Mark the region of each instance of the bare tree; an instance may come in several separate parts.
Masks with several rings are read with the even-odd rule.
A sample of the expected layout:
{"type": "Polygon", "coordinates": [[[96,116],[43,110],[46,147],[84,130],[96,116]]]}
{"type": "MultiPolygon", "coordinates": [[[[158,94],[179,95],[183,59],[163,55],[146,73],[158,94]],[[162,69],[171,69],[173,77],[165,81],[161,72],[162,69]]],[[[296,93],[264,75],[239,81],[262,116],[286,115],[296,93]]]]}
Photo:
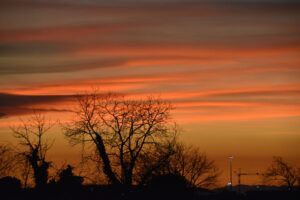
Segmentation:
{"type": "Polygon", "coordinates": [[[31,176],[33,176],[32,168],[30,163],[26,157],[23,156],[25,155],[21,153],[19,157],[18,155],[18,162],[19,160],[18,167],[18,171],[20,174],[21,179],[23,187],[26,188],[31,186],[30,181],[29,181],[31,176]]]}
{"type": "Polygon", "coordinates": [[[146,185],[150,183],[155,177],[166,174],[170,173],[169,167],[170,169],[171,160],[172,156],[176,153],[175,151],[176,141],[176,137],[175,137],[171,140],[165,143],[156,146],[150,150],[143,154],[141,154],[139,162],[137,164],[137,174],[136,178],[137,178],[136,182],[138,182],[140,186],[141,185],[146,185]]]}
{"type": "Polygon", "coordinates": [[[282,184],[286,185],[290,190],[296,184],[297,178],[297,169],[285,161],[284,161],[282,157],[275,157],[274,156],[272,165],[267,169],[263,176],[264,176],[265,181],[269,182],[270,181],[276,181],[280,184],[282,184]]]}
{"type": "MultiPolygon", "coordinates": [[[[6,176],[11,176],[13,171],[15,171],[16,167],[16,154],[10,146],[6,145],[0,145],[0,178],[6,176]]],[[[14,173],[13,175],[15,175],[14,173]]]]}
{"type": "Polygon", "coordinates": [[[71,141],[77,143],[85,142],[93,143],[102,162],[103,170],[109,182],[116,185],[123,184],[129,186],[133,184],[133,177],[137,170],[136,165],[139,161],[142,155],[147,153],[152,148],[162,143],[170,138],[170,125],[169,125],[171,105],[167,102],[154,98],[149,97],[145,100],[137,100],[127,99],[123,96],[110,94],[102,96],[95,93],[78,97],[78,108],[75,113],[77,117],[69,126],[65,128],[65,134],[71,141]]]}
{"type": "Polygon", "coordinates": [[[24,160],[24,156],[20,155],[12,146],[6,145],[0,145],[0,179],[1,177],[10,176],[19,177],[22,181],[23,186],[26,187],[28,186],[28,179],[31,173],[30,166],[29,162],[26,160],[24,160]]]}
{"type": "MultiPolygon", "coordinates": [[[[42,187],[46,185],[48,180],[48,170],[50,166],[50,162],[46,161],[46,157],[48,150],[52,147],[53,142],[49,143],[48,139],[45,139],[45,135],[53,125],[52,123],[46,121],[46,117],[39,113],[35,113],[34,115],[30,117],[27,121],[21,120],[21,124],[17,126],[11,127],[14,137],[18,139],[20,144],[23,148],[20,153],[22,157],[24,162],[24,166],[28,166],[30,165],[33,172],[34,179],[35,185],[38,188],[42,187]]],[[[24,174],[24,177],[27,183],[28,176],[29,174],[28,167],[24,174]]]]}
{"type": "Polygon", "coordinates": [[[152,180],[159,176],[171,174],[178,175],[185,178],[190,187],[197,187],[208,188],[216,185],[220,172],[213,161],[209,160],[205,154],[200,152],[200,150],[191,146],[187,146],[180,143],[179,144],[175,138],[172,142],[165,144],[161,145],[157,148],[152,151],[147,152],[147,154],[143,155],[138,165],[140,172],[139,171],[140,179],[140,183],[142,185],[151,183],[152,180]]]}
{"type": "Polygon", "coordinates": [[[176,144],[175,151],[171,158],[169,168],[169,172],[180,175],[186,178],[189,184],[194,187],[198,187],[207,188],[215,185],[220,174],[219,170],[213,161],[208,159],[205,153],[200,152],[200,150],[191,146],[187,146],[182,144],[176,144]]]}

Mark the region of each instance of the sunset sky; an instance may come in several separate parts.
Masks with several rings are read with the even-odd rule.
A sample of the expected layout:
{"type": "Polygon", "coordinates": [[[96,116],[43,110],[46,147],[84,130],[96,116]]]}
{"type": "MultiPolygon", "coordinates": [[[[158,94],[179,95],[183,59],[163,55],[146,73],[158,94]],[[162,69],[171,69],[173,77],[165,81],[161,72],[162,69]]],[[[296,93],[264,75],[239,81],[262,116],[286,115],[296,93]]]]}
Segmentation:
{"type": "MultiPolygon", "coordinates": [[[[255,172],[264,170],[270,163],[273,156],[281,156],[295,165],[300,165],[300,5],[297,0],[110,0],[0,0],[0,143],[15,143],[8,126],[29,115],[33,107],[46,111],[50,119],[68,120],[72,117],[73,99],[74,95],[97,88],[102,92],[114,92],[121,93],[129,97],[140,98],[150,95],[159,96],[172,102],[176,108],[172,115],[182,129],[181,140],[198,147],[217,162],[223,172],[221,184],[225,185],[227,176],[227,156],[234,155],[234,170],[241,168],[245,171],[255,172]]],[[[74,159],[81,156],[74,153],[58,128],[52,132],[56,139],[55,147],[50,154],[53,159],[63,160],[74,159]]],[[[244,180],[254,184],[260,182],[255,176],[244,180]]]]}

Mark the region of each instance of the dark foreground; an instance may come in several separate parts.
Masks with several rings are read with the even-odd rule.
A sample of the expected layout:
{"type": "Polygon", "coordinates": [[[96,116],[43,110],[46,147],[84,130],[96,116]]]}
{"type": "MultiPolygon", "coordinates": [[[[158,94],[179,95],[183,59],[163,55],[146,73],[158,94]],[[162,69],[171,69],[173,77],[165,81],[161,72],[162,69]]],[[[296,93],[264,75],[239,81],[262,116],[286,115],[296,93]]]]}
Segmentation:
{"type": "Polygon", "coordinates": [[[82,187],[72,188],[50,187],[42,189],[19,189],[1,188],[0,195],[0,199],[5,199],[12,200],[10,199],[35,200],[87,200],[100,199],[109,200],[148,200],[152,199],[156,200],[163,199],[206,200],[262,200],[300,200],[300,191],[298,190],[289,191],[284,189],[280,190],[250,191],[239,192],[226,189],[210,190],[178,190],[178,188],[173,189],[163,190],[160,188],[151,188],[147,187],[143,188],[133,188],[129,189],[119,188],[114,188],[110,186],[80,186],[82,187]]]}

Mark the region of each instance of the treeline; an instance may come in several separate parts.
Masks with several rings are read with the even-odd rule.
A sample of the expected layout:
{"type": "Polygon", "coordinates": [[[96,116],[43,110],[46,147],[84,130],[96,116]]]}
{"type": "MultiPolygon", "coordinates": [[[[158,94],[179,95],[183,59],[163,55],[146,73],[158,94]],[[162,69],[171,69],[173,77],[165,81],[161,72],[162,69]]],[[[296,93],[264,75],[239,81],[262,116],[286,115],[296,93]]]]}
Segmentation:
{"type": "MultiPolygon", "coordinates": [[[[126,192],[133,188],[151,188],[157,191],[164,190],[174,194],[180,190],[189,191],[198,188],[210,188],[216,186],[220,172],[215,163],[197,148],[180,143],[177,138],[179,132],[176,124],[172,121],[170,113],[173,107],[170,103],[161,99],[151,97],[140,100],[128,99],[123,96],[114,94],[101,95],[96,93],[84,95],[79,95],[77,99],[77,106],[74,110],[74,116],[71,122],[60,124],[62,132],[72,145],[81,145],[85,147],[85,155],[82,159],[81,167],[85,167],[85,173],[74,174],[73,166],[66,164],[58,169],[54,168],[55,164],[47,158],[47,154],[53,145],[54,141],[50,141],[47,136],[55,124],[47,120],[46,116],[36,111],[28,120],[21,120],[19,125],[11,127],[11,132],[19,143],[17,149],[7,145],[0,146],[0,187],[7,185],[18,187],[28,187],[32,182],[35,188],[41,191],[47,188],[78,188],[84,183],[100,185],[109,185],[114,188],[126,188],[126,192]],[[54,175],[49,175],[52,170],[54,175]]],[[[276,182],[286,185],[291,189],[299,183],[300,169],[292,166],[279,157],[275,157],[273,163],[262,176],[266,182],[276,182]]]]}
{"type": "MultiPolygon", "coordinates": [[[[100,95],[95,93],[91,94],[78,96],[76,109],[74,109],[74,117],[72,121],[66,124],[61,124],[63,134],[73,144],[78,144],[86,146],[85,152],[89,151],[82,161],[89,169],[94,168],[96,173],[82,175],[86,182],[128,187],[135,186],[144,186],[163,175],[176,175],[184,178],[188,187],[200,187],[207,188],[215,185],[220,172],[213,161],[209,160],[205,154],[200,152],[199,149],[179,143],[177,139],[178,129],[171,119],[170,113],[173,108],[169,102],[156,98],[151,97],[141,100],[127,99],[123,96],[114,94],[100,95]],[[94,180],[97,173],[103,179],[101,183],[94,180]]],[[[19,125],[11,127],[12,133],[19,143],[18,151],[8,146],[1,146],[1,164],[0,173],[1,177],[8,176],[17,176],[22,181],[22,185],[26,187],[29,182],[34,182],[34,188],[42,188],[50,183],[57,182],[59,175],[68,169],[70,175],[73,168],[64,166],[56,170],[55,176],[49,176],[49,171],[54,165],[53,161],[48,160],[47,155],[52,146],[54,141],[50,141],[46,136],[55,124],[48,121],[45,115],[35,111],[35,114],[26,120],[21,120],[19,125]]]]}

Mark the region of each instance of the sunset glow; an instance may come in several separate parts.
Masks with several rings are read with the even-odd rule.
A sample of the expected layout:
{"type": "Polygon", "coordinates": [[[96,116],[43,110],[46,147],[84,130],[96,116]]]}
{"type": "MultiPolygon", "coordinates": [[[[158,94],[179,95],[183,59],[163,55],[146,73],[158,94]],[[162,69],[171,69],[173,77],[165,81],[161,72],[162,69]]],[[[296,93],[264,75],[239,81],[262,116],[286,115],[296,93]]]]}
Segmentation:
{"type": "MultiPolygon", "coordinates": [[[[186,143],[195,145],[214,159],[223,171],[222,179],[219,185],[225,185],[227,178],[227,155],[235,155],[234,167],[256,172],[265,170],[273,156],[282,156],[299,166],[300,162],[299,146],[300,142],[300,9],[299,3],[286,3],[282,1],[234,1],[229,5],[224,0],[204,1],[169,1],[125,0],[117,3],[107,0],[100,1],[38,0],[0,0],[0,143],[14,143],[8,126],[17,122],[20,117],[25,117],[32,113],[32,109],[42,109],[52,120],[68,121],[72,116],[71,112],[76,105],[75,96],[96,88],[102,93],[111,92],[120,93],[131,98],[143,98],[149,96],[158,96],[173,103],[175,108],[172,112],[172,119],[177,122],[182,130],[180,139],[186,143]]],[[[60,162],[70,157],[72,162],[81,158],[74,153],[60,131],[53,131],[57,139],[55,151],[51,153],[60,162]]],[[[252,177],[243,179],[251,185],[261,181],[252,177]]]]}

